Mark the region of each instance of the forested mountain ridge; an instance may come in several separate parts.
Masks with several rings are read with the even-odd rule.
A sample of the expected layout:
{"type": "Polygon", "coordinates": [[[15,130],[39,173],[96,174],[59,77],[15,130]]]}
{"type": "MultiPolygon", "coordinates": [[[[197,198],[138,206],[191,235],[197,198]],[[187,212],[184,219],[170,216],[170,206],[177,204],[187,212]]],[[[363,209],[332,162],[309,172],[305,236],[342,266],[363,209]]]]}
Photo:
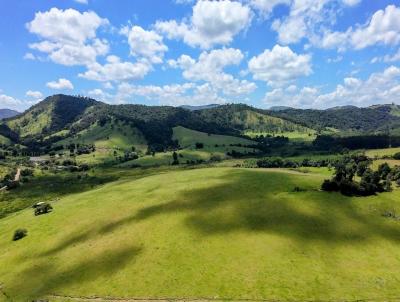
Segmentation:
{"type": "MultiPolygon", "coordinates": [[[[173,139],[173,128],[179,126],[206,133],[236,136],[277,135],[290,136],[294,132],[304,137],[314,136],[319,133],[328,133],[336,135],[383,134],[400,132],[400,105],[378,105],[365,108],[359,108],[351,106],[333,108],[325,110],[282,108],[278,110],[269,110],[259,109],[243,104],[230,104],[215,106],[207,106],[195,110],[181,107],[163,106],[150,106],[129,104],[123,105],[110,105],[85,97],[61,95],[55,95],[47,98],[23,113],[11,118],[3,120],[0,125],[0,135],[23,145],[36,146],[51,146],[59,141],[72,140],[85,131],[85,136],[89,135],[87,131],[97,126],[118,127],[127,133],[135,133],[144,140],[155,150],[161,150],[168,146],[173,146],[177,144],[173,139]]],[[[100,137],[102,132],[96,127],[96,137],[100,137]]],[[[108,133],[115,131],[109,128],[104,134],[108,133]]]]}
{"type": "Polygon", "coordinates": [[[388,130],[393,131],[398,131],[400,127],[400,106],[396,105],[377,105],[365,108],[360,108],[352,106],[337,107],[325,110],[305,109],[289,109],[278,111],[267,111],[268,114],[288,120],[314,129],[320,131],[326,128],[333,128],[337,130],[349,133],[355,133],[359,132],[364,133],[386,133],[388,130]]]}
{"type": "Polygon", "coordinates": [[[23,113],[15,117],[4,120],[4,124],[17,134],[22,138],[27,137],[35,137],[52,134],[53,133],[63,129],[75,121],[84,113],[86,109],[92,106],[102,104],[92,99],[63,95],[55,95],[46,98],[41,102],[33,106],[23,113]]]}

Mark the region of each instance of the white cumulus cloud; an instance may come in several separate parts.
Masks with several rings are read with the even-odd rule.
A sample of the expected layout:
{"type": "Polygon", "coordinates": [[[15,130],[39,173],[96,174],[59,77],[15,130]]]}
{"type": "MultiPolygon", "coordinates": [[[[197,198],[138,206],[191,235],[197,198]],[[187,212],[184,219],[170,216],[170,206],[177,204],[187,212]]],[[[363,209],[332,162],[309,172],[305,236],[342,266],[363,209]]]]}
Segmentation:
{"type": "Polygon", "coordinates": [[[23,103],[22,101],[18,99],[4,94],[0,94],[0,108],[15,109],[19,108],[23,103]]]}
{"type": "Polygon", "coordinates": [[[216,1],[202,0],[197,2],[193,8],[193,12],[190,20],[179,22],[174,20],[166,21],[158,21],[155,25],[156,30],[164,34],[170,39],[181,39],[187,44],[193,47],[198,46],[202,48],[209,48],[215,45],[226,45],[232,42],[235,35],[247,28],[251,21],[252,15],[250,8],[238,2],[227,0],[216,1]]]}
{"type": "Polygon", "coordinates": [[[32,43],[28,46],[32,49],[49,54],[50,59],[56,63],[70,66],[73,65],[84,65],[92,63],[96,61],[96,57],[107,54],[109,50],[109,46],[106,40],[96,38],[96,32],[99,27],[109,24],[108,19],[100,18],[96,13],[91,11],[82,13],[73,9],[68,9],[64,10],[56,8],[53,8],[45,12],[37,12],[33,20],[26,25],[27,29],[32,33],[37,35],[41,40],[40,42],[32,43]]]}
{"type": "Polygon", "coordinates": [[[39,91],[35,91],[29,90],[26,92],[26,96],[37,99],[39,99],[43,98],[43,94],[39,91]]]}
{"type": "Polygon", "coordinates": [[[240,80],[235,78],[230,74],[224,72],[224,69],[229,66],[239,65],[244,56],[239,49],[227,48],[213,50],[209,52],[205,51],[200,54],[198,61],[186,55],[183,55],[176,60],[171,60],[168,62],[171,67],[183,69],[183,77],[188,80],[197,82],[199,81],[203,81],[207,82],[216,89],[222,91],[225,95],[236,96],[246,94],[253,92],[256,88],[255,84],[246,80],[240,80]]]}
{"type": "Polygon", "coordinates": [[[400,99],[400,68],[394,66],[390,66],[381,72],[371,74],[365,81],[354,77],[348,77],[343,79],[343,83],[336,86],[333,91],[323,93],[319,87],[305,87],[301,89],[292,90],[281,88],[275,89],[265,94],[264,102],[269,105],[275,105],[277,104],[305,108],[315,107],[320,108],[326,108],[345,105],[354,105],[363,107],[375,104],[382,104],[391,103],[400,99]]]}
{"type": "Polygon", "coordinates": [[[389,5],[383,10],[379,10],[375,12],[369,21],[365,24],[356,26],[356,28],[350,27],[345,32],[330,31],[326,31],[322,38],[321,45],[324,48],[337,48],[340,50],[351,48],[359,50],[374,45],[398,45],[400,42],[400,9],[394,5],[389,5]]]}
{"type": "Polygon", "coordinates": [[[71,90],[74,88],[72,83],[67,79],[63,78],[60,78],[60,79],[56,81],[52,81],[47,83],[46,86],[52,89],[61,90],[71,90]]]}
{"type": "Polygon", "coordinates": [[[80,73],[79,76],[86,79],[104,82],[114,81],[118,81],[133,80],[142,78],[151,70],[151,66],[146,62],[137,62],[133,63],[129,62],[124,62],[117,56],[112,55],[107,57],[107,64],[102,65],[96,62],[92,64],[88,65],[88,69],[85,73],[80,73]]]}
{"type": "Polygon", "coordinates": [[[254,79],[264,81],[273,86],[280,86],[297,79],[297,78],[310,75],[312,73],[311,56],[307,54],[297,54],[288,47],[287,46],[283,47],[276,44],[272,50],[267,49],[261,54],[250,59],[248,66],[249,70],[253,75],[254,79]]]}
{"type": "Polygon", "coordinates": [[[281,5],[290,5],[292,1],[293,0],[250,0],[250,4],[254,9],[258,10],[264,15],[269,15],[273,10],[276,6],[281,5]]]}
{"type": "Polygon", "coordinates": [[[134,26],[130,28],[125,27],[121,32],[127,36],[130,47],[130,54],[136,57],[148,59],[152,63],[162,63],[164,54],[169,48],[163,43],[163,39],[160,35],[153,31],[145,31],[142,27],[138,26],[134,26]]]}

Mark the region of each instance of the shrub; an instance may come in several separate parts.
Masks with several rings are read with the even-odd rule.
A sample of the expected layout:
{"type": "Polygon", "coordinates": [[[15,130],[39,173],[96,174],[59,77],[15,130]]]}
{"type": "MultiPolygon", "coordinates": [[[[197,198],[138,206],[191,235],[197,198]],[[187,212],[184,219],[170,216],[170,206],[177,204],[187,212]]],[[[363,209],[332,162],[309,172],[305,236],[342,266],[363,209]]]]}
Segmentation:
{"type": "Polygon", "coordinates": [[[173,160],[172,165],[179,165],[178,155],[174,150],[173,155],[173,160]]]}
{"type": "Polygon", "coordinates": [[[394,159],[399,160],[400,160],[400,152],[398,152],[394,154],[393,157],[394,159]]]}
{"type": "Polygon", "coordinates": [[[387,178],[387,177],[391,171],[391,169],[389,165],[385,162],[386,163],[381,164],[378,169],[378,172],[381,178],[383,179],[387,178]]]}
{"type": "Polygon", "coordinates": [[[195,146],[197,150],[198,149],[203,149],[204,148],[204,144],[199,142],[196,142],[195,146]]]}
{"type": "Polygon", "coordinates": [[[13,241],[16,241],[22,239],[23,237],[27,236],[27,230],[25,229],[17,229],[14,233],[13,237],[13,241]]]}
{"type": "Polygon", "coordinates": [[[17,189],[15,188],[19,187],[19,182],[14,181],[10,181],[8,182],[7,183],[7,190],[17,189]]]}
{"type": "Polygon", "coordinates": [[[353,181],[345,180],[345,179],[340,182],[339,187],[341,194],[349,196],[356,195],[363,195],[363,190],[361,189],[359,184],[353,181]]]}
{"type": "Polygon", "coordinates": [[[339,186],[336,181],[330,180],[324,180],[323,185],[322,183],[321,189],[324,191],[331,192],[335,191],[339,191],[339,186]]]}
{"type": "Polygon", "coordinates": [[[75,165],[75,162],[71,160],[67,159],[68,160],[64,160],[62,163],[63,166],[66,166],[75,165]]]}
{"type": "Polygon", "coordinates": [[[218,154],[213,154],[212,156],[211,154],[210,161],[214,162],[218,162],[222,161],[222,157],[218,154]]]}
{"type": "Polygon", "coordinates": [[[33,176],[34,172],[32,169],[23,169],[21,172],[21,176],[33,176]]]}
{"type": "Polygon", "coordinates": [[[83,171],[88,171],[89,169],[89,165],[87,164],[81,164],[79,167],[80,170],[83,171]]]}

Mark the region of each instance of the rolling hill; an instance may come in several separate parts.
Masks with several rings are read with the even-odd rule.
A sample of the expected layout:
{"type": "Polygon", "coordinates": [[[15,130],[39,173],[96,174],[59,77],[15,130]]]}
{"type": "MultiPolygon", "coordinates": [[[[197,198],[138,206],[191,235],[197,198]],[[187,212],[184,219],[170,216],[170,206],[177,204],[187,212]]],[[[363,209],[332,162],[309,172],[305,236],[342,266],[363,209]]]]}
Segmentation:
{"type": "Polygon", "coordinates": [[[399,209],[399,190],[365,198],[349,197],[317,190],[326,175],[281,170],[273,171],[230,168],[209,168],[180,171],[167,171],[141,178],[133,177],[134,170],[124,170],[125,177],[97,188],[65,196],[55,203],[53,213],[36,217],[30,208],[0,220],[0,244],[2,252],[0,259],[1,290],[15,301],[31,301],[35,299],[45,299],[51,301],[70,301],[85,297],[98,297],[99,301],[123,301],[132,298],[147,300],[177,298],[188,301],[201,299],[305,301],[368,300],[387,301],[398,296],[399,246],[400,225],[396,220],[381,217],[385,210],[399,209]],[[18,228],[27,228],[28,236],[19,241],[11,241],[12,232],[18,228]],[[303,192],[293,192],[295,185],[303,188],[303,192]]]}
{"type": "Polygon", "coordinates": [[[95,101],[96,100],[63,95],[55,95],[45,99],[22,114],[13,118],[5,120],[5,123],[11,130],[17,133],[21,138],[32,137],[39,137],[51,134],[64,129],[70,124],[78,119],[84,113],[86,109],[99,103],[95,101]]]}
{"type": "Polygon", "coordinates": [[[177,147],[177,138],[173,136],[175,127],[182,127],[193,131],[192,142],[196,137],[196,132],[250,139],[259,136],[285,136],[289,138],[304,141],[314,140],[319,133],[338,136],[382,134],[390,133],[396,135],[400,134],[400,107],[396,105],[379,105],[366,108],[359,108],[351,106],[333,108],[326,110],[306,110],[287,108],[279,108],[279,110],[264,110],[241,104],[214,105],[192,108],[163,106],[127,105],[109,105],[85,97],[61,95],[54,95],[16,116],[5,120],[0,125],[1,143],[6,144],[18,143],[39,151],[74,142],[96,144],[103,147],[113,147],[126,149],[130,146],[140,146],[141,150],[148,149],[158,152],[177,147]]]}

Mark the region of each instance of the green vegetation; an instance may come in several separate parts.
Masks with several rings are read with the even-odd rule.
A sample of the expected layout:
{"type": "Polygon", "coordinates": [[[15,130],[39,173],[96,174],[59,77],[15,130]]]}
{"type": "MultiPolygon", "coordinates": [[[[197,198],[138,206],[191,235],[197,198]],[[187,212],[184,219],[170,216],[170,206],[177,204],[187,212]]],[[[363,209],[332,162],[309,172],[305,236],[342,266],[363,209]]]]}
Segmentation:
{"type": "Polygon", "coordinates": [[[254,145],[254,141],[251,141],[247,139],[237,137],[222,135],[209,134],[189,129],[180,126],[173,128],[173,139],[178,140],[179,145],[183,148],[196,148],[196,143],[202,143],[205,150],[214,150],[220,147],[224,147],[224,149],[232,149],[230,148],[232,145],[241,146],[254,145]]]}
{"type": "Polygon", "coordinates": [[[335,172],[332,179],[324,181],[321,187],[323,191],[329,191],[340,192],[345,195],[368,196],[383,192],[390,192],[392,189],[392,181],[400,181],[400,171],[396,168],[392,170],[388,164],[386,163],[381,164],[375,172],[370,168],[371,160],[363,154],[355,154],[353,155],[344,157],[339,161],[335,163],[335,172]],[[360,182],[355,179],[356,175],[360,178],[360,182]]]}
{"type": "Polygon", "coordinates": [[[300,131],[284,132],[273,133],[271,132],[261,132],[249,131],[245,131],[244,134],[252,138],[263,135],[263,136],[274,135],[278,135],[282,136],[287,137],[291,140],[308,141],[312,141],[316,138],[315,131],[305,132],[300,131]]]}
{"type": "Polygon", "coordinates": [[[9,145],[11,142],[12,141],[8,138],[2,135],[0,135],[0,145],[9,145]]]}
{"type": "Polygon", "coordinates": [[[400,111],[397,105],[380,105],[367,108],[343,107],[321,111],[284,108],[268,111],[241,104],[216,105],[193,109],[162,106],[124,105],[112,106],[82,97],[58,95],[48,98],[21,114],[0,123],[0,233],[0,294],[14,301],[30,301],[38,299],[53,301],[68,301],[75,297],[89,297],[209,299],[308,300],[389,300],[398,296],[400,248],[400,148],[378,149],[389,146],[400,146],[400,111]]]}
{"type": "Polygon", "coordinates": [[[324,176],[315,173],[281,172],[225,168],[211,168],[163,173],[135,180],[127,177],[86,192],[66,196],[54,205],[55,211],[48,215],[34,217],[29,209],[0,220],[0,247],[2,254],[0,261],[0,273],[3,291],[18,302],[53,294],[80,296],[105,296],[153,298],[160,297],[179,297],[192,298],[205,297],[292,300],[326,300],[389,299],[398,295],[398,269],[400,225],[396,220],[382,216],[386,211],[396,212],[400,210],[400,191],[362,198],[350,197],[317,191],[324,176]],[[11,238],[16,228],[26,228],[30,235],[20,241],[12,242],[11,238]]]}
{"type": "Polygon", "coordinates": [[[94,144],[97,149],[129,149],[133,146],[138,150],[145,151],[147,146],[146,141],[141,133],[136,129],[117,121],[110,121],[102,125],[98,123],[92,125],[88,128],[78,133],[72,137],[57,142],[57,145],[67,145],[71,143],[86,144],[94,144]]]}
{"type": "Polygon", "coordinates": [[[376,149],[366,150],[366,155],[372,158],[376,158],[374,157],[381,158],[387,156],[393,156],[395,153],[400,152],[400,148],[398,147],[396,148],[392,148],[376,149]]]}
{"type": "Polygon", "coordinates": [[[31,207],[34,204],[41,201],[48,201],[59,198],[63,196],[77,192],[82,192],[96,187],[97,186],[116,179],[115,177],[106,173],[75,173],[63,172],[53,173],[45,171],[36,170],[34,177],[23,183],[17,188],[13,190],[0,192],[0,218],[22,209],[31,207]]]}
{"type": "Polygon", "coordinates": [[[400,125],[400,117],[394,113],[399,112],[399,106],[387,105],[380,105],[366,108],[361,108],[350,106],[339,107],[326,110],[313,110],[289,109],[277,111],[268,111],[268,114],[290,121],[294,123],[306,126],[319,131],[325,131],[332,128],[339,131],[344,135],[377,134],[375,133],[386,134],[389,129],[398,129],[400,125]]]}

